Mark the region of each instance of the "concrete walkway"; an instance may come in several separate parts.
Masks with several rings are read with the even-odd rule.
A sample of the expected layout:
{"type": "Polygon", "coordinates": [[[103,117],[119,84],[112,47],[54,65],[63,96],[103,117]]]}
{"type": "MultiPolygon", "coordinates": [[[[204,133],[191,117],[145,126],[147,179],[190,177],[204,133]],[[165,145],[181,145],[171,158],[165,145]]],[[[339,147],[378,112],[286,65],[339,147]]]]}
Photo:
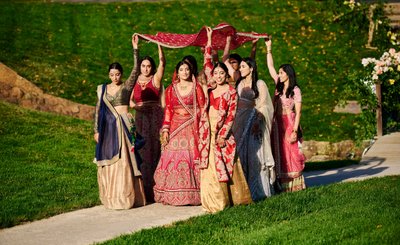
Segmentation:
{"type": "Polygon", "coordinates": [[[379,177],[391,175],[400,175],[400,132],[396,132],[379,138],[365,154],[359,164],[336,169],[319,171],[305,172],[304,174],[307,186],[314,186],[346,181],[362,180],[368,178],[375,177],[379,177]]]}
{"type": "MultiPolygon", "coordinates": [[[[201,208],[197,206],[175,207],[158,204],[152,204],[144,207],[120,211],[108,210],[101,206],[80,210],[59,215],[46,219],[6,229],[0,230],[0,244],[14,245],[13,244],[35,245],[54,244],[58,245],[69,244],[80,244],[85,245],[108,240],[123,234],[131,233],[142,229],[171,224],[176,221],[188,219],[190,217],[204,214],[201,208]]],[[[309,187],[344,181],[361,180],[367,178],[391,175],[400,175],[400,132],[384,136],[377,140],[362,159],[361,164],[333,170],[309,172],[305,173],[306,183],[309,187]]]]}

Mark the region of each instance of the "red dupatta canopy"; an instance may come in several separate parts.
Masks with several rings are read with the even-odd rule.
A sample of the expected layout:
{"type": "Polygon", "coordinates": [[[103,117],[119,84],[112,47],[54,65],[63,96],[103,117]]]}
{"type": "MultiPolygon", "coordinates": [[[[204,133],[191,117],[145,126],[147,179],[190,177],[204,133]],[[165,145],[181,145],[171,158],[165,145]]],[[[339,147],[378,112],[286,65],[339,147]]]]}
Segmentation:
{"type": "MultiPolygon", "coordinates": [[[[179,34],[173,33],[159,32],[155,35],[145,34],[139,34],[137,33],[139,37],[148,41],[156,43],[169,48],[182,48],[190,46],[194,46],[205,47],[207,43],[207,31],[205,26],[203,26],[198,33],[190,34],[179,34]]],[[[237,32],[234,27],[226,23],[220,23],[213,29],[212,40],[212,49],[217,50],[222,50],[225,48],[226,40],[226,36],[232,36],[230,48],[232,50],[237,48],[247,42],[260,38],[269,38],[269,34],[261,34],[253,32],[237,32]]]]}

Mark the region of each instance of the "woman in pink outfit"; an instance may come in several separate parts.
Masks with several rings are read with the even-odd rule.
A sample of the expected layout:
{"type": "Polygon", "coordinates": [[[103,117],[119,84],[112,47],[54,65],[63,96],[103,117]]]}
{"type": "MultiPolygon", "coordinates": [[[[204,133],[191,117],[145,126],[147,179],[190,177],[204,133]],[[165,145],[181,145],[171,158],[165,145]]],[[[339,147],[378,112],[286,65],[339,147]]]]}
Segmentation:
{"type": "Polygon", "coordinates": [[[301,91],[296,80],[296,75],[293,67],[289,64],[284,64],[279,67],[278,74],[275,69],[272,54],[272,41],[269,39],[265,41],[267,49],[267,63],[270,74],[276,85],[274,103],[274,116],[272,130],[272,145],[276,168],[277,179],[282,192],[288,192],[301,190],[306,188],[304,179],[302,172],[304,168],[305,158],[299,147],[302,141],[301,133],[299,135],[302,100],[301,91]]]}
{"type": "Polygon", "coordinates": [[[192,71],[191,65],[186,61],[180,61],[176,66],[175,70],[177,77],[165,91],[165,108],[161,139],[162,147],[161,157],[154,175],[155,184],[154,188],[155,202],[176,206],[185,205],[200,205],[200,168],[199,166],[200,156],[198,148],[199,138],[199,128],[200,116],[204,111],[206,102],[202,87],[197,81],[192,71]]]}

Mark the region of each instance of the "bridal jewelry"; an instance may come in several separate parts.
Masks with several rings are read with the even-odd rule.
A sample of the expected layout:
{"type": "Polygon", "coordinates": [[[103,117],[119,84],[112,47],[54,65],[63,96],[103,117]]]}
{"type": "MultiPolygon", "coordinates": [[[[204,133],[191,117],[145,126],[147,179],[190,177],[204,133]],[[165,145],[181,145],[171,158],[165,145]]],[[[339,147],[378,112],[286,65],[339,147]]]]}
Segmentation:
{"type": "Polygon", "coordinates": [[[115,84],[111,83],[110,85],[109,83],[109,88],[112,90],[120,87],[120,84],[115,84]]]}
{"type": "Polygon", "coordinates": [[[138,84],[142,87],[140,88],[144,89],[149,81],[138,81],[138,84]]]}

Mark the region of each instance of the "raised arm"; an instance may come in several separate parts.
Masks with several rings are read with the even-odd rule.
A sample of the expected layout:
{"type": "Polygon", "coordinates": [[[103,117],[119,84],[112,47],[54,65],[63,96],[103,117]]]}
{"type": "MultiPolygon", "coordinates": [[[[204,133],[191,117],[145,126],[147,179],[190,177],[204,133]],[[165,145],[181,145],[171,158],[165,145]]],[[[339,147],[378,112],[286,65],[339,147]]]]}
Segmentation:
{"type": "Polygon", "coordinates": [[[212,49],[212,60],[214,64],[218,62],[219,60],[218,50],[212,49]]]}
{"type": "Polygon", "coordinates": [[[134,34],[132,37],[133,54],[134,64],[133,68],[129,77],[126,82],[125,86],[127,86],[129,90],[133,90],[133,88],[138,77],[140,72],[139,71],[139,64],[138,66],[139,60],[138,39],[139,39],[137,34],[134,34]]]}
{"type": "Polygon", "coordinates": [[[207,43],[204,52],[204,63],[203,61],[204,68],[203,68],[206,79],[208,82],[212,77],[212,76],[211,72],[213,68],[211,51],[212,47],[212,30],[210,27],[206,27],[207,33],[207,43]]]}
{"type": "Polygon", "coordinates": [[[166,62],[163,50],[161,45],[158,44],[159,61],[159,65],[156,72],[154,76],[154,84],[157,88],[161,88],[159,87],[162,86],[162,76],[163,78],[166,62]]]}
{"type": "Polygon", "coordinates": [[[258,39],[256,39],[252,41],[252,50],[251,48],[250,59],[251,57],[254,61],[256,56],[257,45],[258,39]]]}
{"type": "Polygon", "coordinates": [[[267,50],[266,58],[267,60],[267,64],[270,75],[273,79],[275,83],[275,85],[278,81],[278,75],[274,67],[274,64],[272,54],[272,43],[271,39],[266,39],[265,42],[267,50]]]}
{"type": "Polygon", "coordinates": [[[231,64],[230,65],[229,58],[229,54],[231,41],[232,37],[231,36],[227,36],[226,43],[224,50],[224,51],[223,55],[222,60],[227,67],[228,68],[228,72],[230,76],[230,77],[235,78],[235,71],[231,64]]]}

